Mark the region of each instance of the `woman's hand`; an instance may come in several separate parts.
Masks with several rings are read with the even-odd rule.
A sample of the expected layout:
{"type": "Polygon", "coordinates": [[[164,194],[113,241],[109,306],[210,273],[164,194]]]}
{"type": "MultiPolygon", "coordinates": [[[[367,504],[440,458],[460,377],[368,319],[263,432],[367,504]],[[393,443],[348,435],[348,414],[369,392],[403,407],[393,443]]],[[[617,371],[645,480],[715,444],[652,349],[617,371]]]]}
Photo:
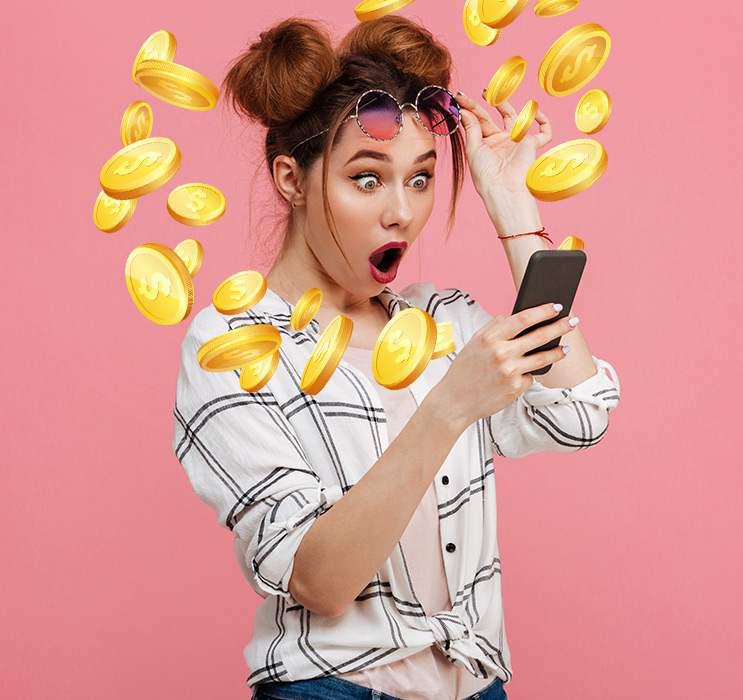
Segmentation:
{"type": "Polygon", "coordinates": [[[455,96],[461,108],[461,117],[464,130],[468,163],[475,188],[483,198],[488,191],[495,189],[500,192],[529,193],[525,183],[528,171],[536,158],[537,150],[552,140],[552,129],[549,120],[541,110],[537,111],[535,119],[540,128],[537,134],[528,134],[519,142],[511,141],[510,134],[518,114],[508,100],[496,107],[504,119],[504,127],[498,126],[483,105],[460,92],[455,96]]]}

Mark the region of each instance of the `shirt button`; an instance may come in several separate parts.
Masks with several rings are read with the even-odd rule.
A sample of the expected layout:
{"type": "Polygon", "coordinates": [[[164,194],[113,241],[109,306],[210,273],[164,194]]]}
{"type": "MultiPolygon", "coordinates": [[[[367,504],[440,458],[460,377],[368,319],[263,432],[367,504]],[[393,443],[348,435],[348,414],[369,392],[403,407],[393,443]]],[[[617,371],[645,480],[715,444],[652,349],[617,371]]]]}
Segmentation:
{"type": "Polygon", "coordinates": [[[442,478],[442,482],[444,485],[448,485],[449,481],[449,477],[445,475],[442,478]]]}
{"type": "Polygon", "coordinates": [[[456,549],[456,545],[453,543],[449,542],[446,546],[446,550],[449,552],[454,552],[456,549]]]}

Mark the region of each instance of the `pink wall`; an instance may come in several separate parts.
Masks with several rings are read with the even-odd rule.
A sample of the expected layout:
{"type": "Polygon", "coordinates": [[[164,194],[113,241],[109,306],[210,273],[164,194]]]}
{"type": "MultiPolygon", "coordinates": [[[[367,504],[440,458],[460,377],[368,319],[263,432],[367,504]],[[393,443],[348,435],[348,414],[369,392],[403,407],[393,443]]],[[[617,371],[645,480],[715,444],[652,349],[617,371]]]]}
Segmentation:
{"type": "MultiPolygon", "coordinates": [[[[168,28],[178,37],[178,60],[220,81],[229,62],[257,32],[290,13],[331,19],[338,36],[354,24],[353,2],[233,2],[23,3],[13,0],[3,12],[2,66],[3,334],[1,370],[3,425],[0,606],[0,678],[6,698],[248,698],[243,655],[257,598],[241,577],[229,537],[191,490],[170,449],[174,387],[183,327],[156,327],[137,313],[123,285],[123,264],[133,245],[152,240],[172,245],[192,233],[166,214],[163,191],[142,200],[130,225],[110,237],[94,228],[90,220],[100,166],[118,146],[118,121],[127,103],[148,98],[155,111],[155,134],[169,134],[183,149],[183,164],[173,184],[202,179],[223,189],[229,204],[225,218],[198,233],[208,255],[196,282],[196,311],[209,303],[215,284],[238,269],[255,267],[246,212],[256,144],[229,111],[188,112],[151,98],[130,80],[130,65],[142,40],[155,29],[168,28]]],[[[623,399],[604,442],[578,455],[538,455],[499,464],[499,519],[507,623],[515,672],[510,699],[737,698],[743,693],[741,574],[741,341],[741,65],[743,23],[739,4],[729,0],[686,9],[671,3],[585,1],[570,15],[542,21],[528,11],[493,48],[471,46],[460,23],[463,2],[417,1],[400,13],[421,20],[450,46],[457,64],[455,87],[477,96],[500,61],[514,53],[525,55],[532,69],[513,102],[537,98],[555,126],[554,144],[580,136],[572,122],[575,98],[548,98],[537,85],[536,64],[550,42],[573,24],[597,20],[613,33],[614,51],[597,82],[614,97],[614,118],[600,135],[611,161],[600,183],[574,199],[540,205],[544,224],[557,242],[570,233],[585,238],[589,260],[575,309],[593,353],[611,361],[621,376],[623,399]]],[[[470,181],[461,200],[452,244],[442,244],[449,183],[444,176],[420,257],[421,277],[442,286],[463,286],[494,312],[510,312],[515,291],[500,244],[470,181]]],[[[416,255],[393,287],[419,279],[416,255]]],[[[254,197],[254,225],[267,226],[260,197],[254,197]]]]}

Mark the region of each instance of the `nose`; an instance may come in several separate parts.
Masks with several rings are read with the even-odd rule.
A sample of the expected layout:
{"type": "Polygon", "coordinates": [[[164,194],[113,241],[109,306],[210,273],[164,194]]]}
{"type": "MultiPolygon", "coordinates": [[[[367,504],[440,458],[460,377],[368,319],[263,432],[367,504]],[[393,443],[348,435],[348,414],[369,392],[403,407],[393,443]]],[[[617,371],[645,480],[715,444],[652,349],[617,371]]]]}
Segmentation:
{"type": "Polygon", "coordinates": [[[388,188],[388,194],[383,219],[383,223],[385,227],[397,226],[404,229],[408,227],[412,222],[414,215],[413,207],[410,200],[411,194],[407,192],[405,183],[400,183],[392,187],[388,188]]]}

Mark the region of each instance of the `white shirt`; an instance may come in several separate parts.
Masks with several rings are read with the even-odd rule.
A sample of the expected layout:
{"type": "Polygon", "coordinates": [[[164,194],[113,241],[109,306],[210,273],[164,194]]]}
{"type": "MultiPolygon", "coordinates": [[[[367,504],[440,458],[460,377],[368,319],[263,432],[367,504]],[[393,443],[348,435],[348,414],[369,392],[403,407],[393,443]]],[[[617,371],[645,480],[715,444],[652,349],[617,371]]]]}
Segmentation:
{"type": "MultiPolygon", "coordinates": [[[[596,445],[607,433],[610,410],[618,406],[621,385],[611,364],[593,355],[598,372],[573,388],[547,388],[535,379],[531,387],[500,412],[474,422],[460,435],[434,478],[445,571],[452,609],[427,615],[416,595],[407,568],[407,556],[400,541],[377,573],[342,615],[331,619],[309,612],[288,591],[295,553],[315,519],[330,508],[375,464],[389,444],[384,411],[376,386],[354,366],[342,360],[324,388],[314,396],[299,389],[301,375],[320,334],[315,318],[301,332],[289,326],[293,306],[269,288],[263,298],[246,312],[228,317],[209,305],[194,316],[183,339],[176,392],[172,446],[196,493],[214,510],[219,524],[233,532],[236,555],[249,585],[264,599],[256,610],[253,635],[244,650],[250,689],[263,682],[296,680],[350,672],[396,661],[434,644],[453,663],[459,664],[479,678],[512,678],[510,652],[505,631],[501,589],[501,562],[498,549],[494,456],[514,458],[545,451],[576,451],[596,445]],[[238,327],[258,323],[271,323],[281,331],[280,360],[274,375],[259,392],[246,392],[239,387],[239,370],[212,373],[201,369],[195,356],[200,346],[215,336],[238,327]]],[[[451,321],[458,352],[492,316],[469,295],[458,288],[439,289],[427,282],[411,284],[399,294],[386,286],[378,298],[391,316],[410,304],[429,312],[436,322],[451,321]]],[[[457,351],[431,362],[409,387],[418,405],[445,374],[457,351]]]]}

